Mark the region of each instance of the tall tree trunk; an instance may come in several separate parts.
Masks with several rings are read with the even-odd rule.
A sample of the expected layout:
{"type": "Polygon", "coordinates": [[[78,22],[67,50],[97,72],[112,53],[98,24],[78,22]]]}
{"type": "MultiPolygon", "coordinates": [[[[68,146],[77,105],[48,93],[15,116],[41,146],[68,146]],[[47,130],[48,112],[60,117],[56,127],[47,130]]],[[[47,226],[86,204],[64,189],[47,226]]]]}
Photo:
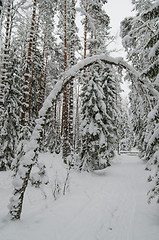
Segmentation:
{"type": "Polygon", "coordinates": [[[74,139],[75,137],[74,146],[75,150],[78,155],[79,151],[79,125],[80,127],[79,120],[79,79],[77,83],[76,98],[76,109],[75,124],[75,135],[74,139]]]}
{"type": "MultiPolygon", "coordinates": [[[[76,40],[75,31],[75,0],[70,0],[70,13],[69,17],[70,21],[69,28],[70,35],[69,36],[70,42],[69,57],[70,67],[72,67],[75,63],[75,38],[76,40]]],[[[72,79],[72,81],[68,84],[69,90],[69,117],[69,139],[70,151],[73,153],[74,150],[74,118],[73,114],[74,110],[74,97],[73,93],[74,87],[74,79],[72,79]]],[[[73,155],[72,153],[72,157],[73,155]]]]}
{"type": "MultiPolygon", "coordinates": [[[[44,77],[43,87],[42,98],[42,103],[44,103],[45,99],[46,85],[47,70],[48,58],[47,54],[46,56],[45,64],[44,77]]],[[[43,134],[45,137],[46,126],[46,122],[45,120],[44,127],[43,134]]]]}
{"type": "Polygon", "coordinates": [[[42,59],[41,70],[40,76],[39,89],[38,99],[37,114],[37,119],[39,116],[39,112],[41,104],[41,97],[42,83],[42,79],[44,71],[44,67],[45,53],[45,45],[46,41],[45,43],[46,39],[46,33],[44,34],[43,47],[42,59]]]}
{"type": "MultiPolygon", "coordinates": [[[[90,51],[90,56],[94,55],[93,54],[93,50],[91,46],[90,51]]],[[[91,31],[91,39],[93,39],[93,31],[91,31]]]]}
{"type": "Polygon", "coordinates": [[[31,27],[29,40],[28,53],[27,60],[27,64],[25,73],[24,78],[24,82],[23,99],[22,111],[21,118],[21,122],[22,126],[25,126],[27,122],[26,117],[26,113],[27,107],[26,109],[27,101],[27,97],[29,90],[29,84],[30,70],[31,58],[32,52],[33,40],[35,29],[35,24],[36,12],[37,0],[34,0],[33,10],[32,17],[31,27]]]}
{"type": "MultiPolygon", "coordinates": [[[[67,162],[67,158],[69,154],[69,150],[68,135],[69,131],[68,130],[68,86],[67,84],[64,88],[63,93],[63,101],[62,118],[62,125],[61,129],[63,137],[63,159],[66,164],[67,162]]],[[[67,65],[67,0],[65,0],[64,9],[64,43],[64,71],[66,71],[67,65]]]]}
{"type": "Polygon", "coordinates": [[[45,71],[44,76],[44,81],[43,88],[42,99],[42,103],[43,103],[45,99],[46,85],[47,69],[48,60],[48,56],[46,56],[45,65],[45,69],[44,73],[45,71]]]}
{"type": "MultiPolygon", "coordinates": [[[[118,117],[116,117],[116,128],[117,142],[117,151],[119,155],[120,153],[120,143],[119,130],[119,126],[118,117]]],[[[118,95],[117,86],[116,89],[116,108],[118,105],[118,95]]]]}
{"type": "Polygon", "coordinates": [[[36,52],[36,48],[38,33],[39,24],[40,16],[37,22],[36,33],[35,39],[33,40],[34,44],[34,48],[33,50],[34,54],[33,58],[32,71],[31,79],[30,84],[29,100],[29,122],[31,122],[31,116],[32,110],[31,112],[32,108],[32,93],[33,81],[34,77],[35,65],[36,52]]]}
{"type": "Polygon", "coordinates": [[[9,48],[10,44],[11,28],[11,14],[12,0],[8,0],[7,7],[7,14],[6,25],[5,40],[4,49],[3,58],[1,74],[2,74],[1,81],[0,98],[0,114],[4,113],[3,112],[4,103],[3,101],[4,93],[5,81],[7,78],[7,69],[9,58],[9,48]]]}
{"type": "MultiPolygon", "coordinates": [[[[87,15],[85,17],[84,33],[84,60],[86,58],[87,44],[87,26],[88,22],[87,15]]],[[[88,9],[88,5],[86,2],[86,5],[85,10],[87,14],[88,9]]]]}
{"type": "MultiPolygon", "coordinates": [[[[6,105],[4,101],[5,89],[5,88],[8,84],[8,80],[9,75],[8,71],[9,61],[9,52],[11,37],[11,16],[12,0],[8,0],[7,3],[7,8],[6,13],[7,11],[6,22],[6,28],[5,35],[4,50],[2,56],[1,70],[0,75],[0,137],[0,170],[2,171],[6,170],[6,166],[5,161],[7,161],[7,157],[8,156],[4,157],[4,150],[2,146],[3,146],[5,137],[6,137],[3,130],[5,118],[4,115],[6,107],[5,105],[6,105]]],[[[0,33],[1,35],[1,30],[0,33]]],[[[1,55],[0,57],[1,59],[1,55]]]]}
{"type": "MultiPolygon", "coordinates": [[[[87,52],[87,31],[88,19],[86,14],[85,18],[84,33],[84,60],[86,58],[87,52]]],[[[88,8],[88,3],[86,3],[85,10],[87,14],[88,8]]],[[[86,68],[84,68],[84,73],[83,77],[87,76],[85,75],[86,71],[86,68]]]]}

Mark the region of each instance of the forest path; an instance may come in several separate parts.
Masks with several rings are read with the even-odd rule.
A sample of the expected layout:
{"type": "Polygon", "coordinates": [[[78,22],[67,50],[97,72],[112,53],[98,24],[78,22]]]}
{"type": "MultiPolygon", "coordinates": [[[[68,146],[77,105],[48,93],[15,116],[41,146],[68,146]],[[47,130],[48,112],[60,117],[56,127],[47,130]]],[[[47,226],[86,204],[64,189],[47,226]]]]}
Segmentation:
{"type": "MultiPolygon", "coordinates": [[[[88,181],[83,182],[82,187],[83,189],[82,200],[79,195],[79,201],[75,198],[73,206],[68,206],[68,211],[72,211],[73,215],[68,212],[66,215],[70,217],[65,225],[62,235],[57,234],[57,239],[88,240],[98,239],[99,240],[147,240],[145,239],[157,240],[159,235],[156,232],[152,233],[150,229],[152,224],[151,219],[155,216],[151,216],[149,206],[147,203],[147,183],[146,181],[148,173],[144,171],[144,163],[136,156],[122,155],[118,161],[110,168],[103,171],[98,171],[92,174],[92,178],[88,181]]],[[[60,228],[57,233],[61,232],[60,228]]]]}
{"type": "Polygon", "coordinates": [[[145,166],[143,162],[136,156],[132,156],[125,154],[116,158],[113,162],[111,167],[101,171],[97,171],[91,174],[85,173],[78,173],[72,172],[70,178],[70,193],[54,202],[52,196],[47,197],[45,200],[41,201],[38,200],[37,192],[32,188],[28,191],[35,191],[30,194],[27,193],[21,222],[9,223],[6,227],[0,225],[0,239],[3,240],[36,240],[34,239],[43,240],[110,240],[159,240],[159,211],[158,206],[154,203],[147,205],[147,191],[150,186],[147,182],[148,172],[144,170],[145,166]]]}
{"type": "MultiPolygon", "coordinates": [[[[72,201],[68,200],[66,203],[67,209],[65,208],[62,212],[61,218],[63,218],[62,223],[60,218],[58,226],[55,230],[55,239],[60,240],[108,240],[145,240],[149,239],[154,240],[158,240],[159,235],[154,230],[154,233],[150,230],[153,224],[153,221],[156,216],[152,215],[151,209],[147,203],[147,195],[148,187],[147,178],[148,174],[144,169],[145,167],[142,161],[136,156],[126,155],[119,156],[120,160],[115,162],[112,167],[104,170],[93,173],[87,180],[85,174],[83,177],[79,186],[79,182],[74,184],[77,190],[76,195],[72,196],[72,201]]],[[[56,220],[59,216],[59,212],[57,214],[56,220]]]]}

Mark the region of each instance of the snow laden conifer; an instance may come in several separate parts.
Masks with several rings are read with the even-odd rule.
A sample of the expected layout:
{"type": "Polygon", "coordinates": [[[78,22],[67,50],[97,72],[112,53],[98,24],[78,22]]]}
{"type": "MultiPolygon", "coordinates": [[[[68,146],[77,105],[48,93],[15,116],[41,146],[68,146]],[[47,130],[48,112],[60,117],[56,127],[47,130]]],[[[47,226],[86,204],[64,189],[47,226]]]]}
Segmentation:
{"type": "Polygon", "coordinates": [[[147,43],[145,48],[149,50],[149,58],[152,62],[148,69],[145,69],[143,75],[151,79],[154,89],[158,92],[157,96],[155,96],[154,101],[153,107],[149,113],[148,116],[147,126],[146,128],[147,132],[146,137],[147,149],[147,155],[148,165],[150,169],[152,169],[151,179],[153,180],[153,186],[151,191],[150,192],[150,200],[153,198],[157,198],[157,202],[159,203],[159,61],[158,63],[159,57],[159,33],[158,29],[159,25],[159,3],[156,3],[149,9],[141,15],[141,18],[149,24],[153,21],[155,21],[156,31],[154,31],[154,33],[150,38],[147,43]]]}
{"type": "Polygon", "coordinates": [[[19,67],[20,61],[18,58],[18,52],[17,47],[15,43],[17,41],[12,40],[12,34],[13,24],[15,20],[14,18],[15,8],[19,8],[12,3],[15,1],[8,1],[5,3],[6,11],[6,15],[4,15],[6,22],[4,39],[3,48],[2,60],[1,69],[1,79],[0,106],[1,110],[0,129],[1,136],[0,143],[0,170],[6,170],[7,168],[11,168],[12,162],[16,154],[16,149],[19,131],[19,119],[21,99],[20,83],[19,78],[20,80],[20,74],[19,67]]]}
{"type": "Polygon", "coordinates": [[[16,155],[17,145],[18,141],[18,137],[20,129],[19,115],[20,113],[20,104],[21,104],[20,100],[22,97],[22,95],[18,85],[19,81],[19,77],[18,66],[17,57],[15,53],[15,52],[10,51],[10,58],[9,65],[7,69],[8,75],[7,74],[7,79],[5,80],[4,97],[4,108],[1,133],[1,160],[3,164],[5,161],[5,168],[11,168],[11,166],[16,155]]]}
{"type": "MultiPolygon", "coordinates": [[[[83,84],[81,97],[82,99],[82,118],[81,129],[82,141],[81,158],[82,164],[81,162],[80,168],[90,170],[99,169],[110,165],[109,160],[113,155],[115,144],[115,122],[115,116],[113,112],[114,108],[109,108],[110,100],[113,101],[111,94],[114,91],[109,89],[110,85],[109,84],[107,67],[104,69],[101,63],[95,63],[89,70],[92,74],[87,73],[84,80],[83,84]],[[109,96],[106,93],[106,88],[110,94],[109,96]]],[[[115,100],[114,103],[115,106],[115,100]]]]}
{"type": "Polygon", "coordinates": [[[107,152],[106,154],[108,159],[114,156],[114,152],[116,148],[117,150],[117,140],[118,134],[117,130],[118,114],[117,91],[118,93],[117,86],[117,81],[121,82],[120,81],[120,76],[114,74],[115,70],[115,69],[113,66],[107,65],[104,67],[103,65],[102,74],[101,72],[102,80],[102,87],[104,92],[105,98],[106,112],[105,121],[105,125],[106,125],[108,130],[107,137],[107,152]]]}
{"type": "Polygon", "coordinates": [[[121,34],[123,38],[123,43],[127,51],[128,55],[128,59],[131,60],[135,68],[141,72],[141,75],[137,82],[133,80],[130,96],[134,122],[134,129],[136,133],[140,149],[142,153],[142,157],[146,160],[148,164],[147,169],[151,170],[151,176],[149,179],[153,180],[154,185],[150,195],[150,199],[156,196],[158,202],[158,171],[158,167],[159,163],[158,158],[158,123],[158,104],[159,95],[158,80],[158,16],[159,18],[158,12],[159,4],[152,1],[135,1],[135,7],[137,11],[137,16],[132,18],[126,19],[122,22],[121,34]]]}
{"type": "MultiPolygon", "coordinates": [[[[132,62],[133,65],[138,71],[142,72],[149,67],[150,61],[148,57],[149,53],[148,49],[145,49],[145,45],[153,32],[154,28],[154,23],[152,22],[150,26],[144,23],[140,16],[141,12],[148,8],[150,3],[149,1],[145,1],[145,4],[143,5],[143,1],[135,1],[136,3],[135,7],[138,12],[138,16],[134,17],[126,18],[124,20],[121,24],[121,36],[123,39],[122,41],[127,53],[128,60],[132,62]]],[[[129,78],[132,83],[130,96],[131,102],[130,100],[131,107],[133,114],[134,124],[134,130],[136,134],[137,140],[139,142],[140,150],[144,156],[145,150],[145,146],[144,141],[146,132],[147,118],[149,112],[152,107],[153,103],[154,97],[149,95],[146,82],[147,82],[146,77],[143,76],[141,81],[134,82],[134,81],[131,77],[129,78]]]]}
{"type": "MultiPolygon", "coordinates": [[[[113,74],[113,67],[103,63],[99,61],[99,62],[84,70],[82,86],[82,91],[81,97],[82,105],[82,121],[81,128],[82,140],[81,159],[82,163],[80,168],[93,169],[101,168],[110,165],[109,160],[114,154],[114,151],[116,143],[116,118],[117,114],[116,109],[116,80],[113,74]]],[[[109,41],[109,37],[108,33],[109,27],[109,17],[102,8],[106,1],[87,2],[81,1],[81,7],[84,7],[80,10],[85,16],[85,30],[84,34],[85,38],[84,45],[84,58],[86,58],[86,51],[90,56],[106,52],[106,45],[109,41]]]]}

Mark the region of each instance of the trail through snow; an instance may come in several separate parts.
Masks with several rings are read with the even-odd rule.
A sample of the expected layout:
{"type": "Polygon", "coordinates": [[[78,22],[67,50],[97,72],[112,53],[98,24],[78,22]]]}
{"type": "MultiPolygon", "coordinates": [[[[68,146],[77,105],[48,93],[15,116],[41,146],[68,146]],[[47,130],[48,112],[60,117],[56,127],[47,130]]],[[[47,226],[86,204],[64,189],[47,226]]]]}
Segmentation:
{"type": "MultiPolygon", "coordinates": [[[[144,171],[144,163],[136,156],[123,155],[119,157],[113,162],[112,167],[91,174],[85,173],[71,173],[70,182],[70,193],[56,201],[50,195],[45,199],[41,191],[31,188],[27,193],[21,222],[4,222],[3,217],[7,210],[4,209],[0,215],[0,240],[50,240],[159,240],[159,207],[154,203],[147,205],[147,193],[149,186],[146,180],[148,176],[148,172],[144,171]]],[[[0,193],[7,197],[5,186],[0,183],[0,193]]],[[[2,200],[3,196],[1,194],[0,207],[5,206],[2,200]]]]}

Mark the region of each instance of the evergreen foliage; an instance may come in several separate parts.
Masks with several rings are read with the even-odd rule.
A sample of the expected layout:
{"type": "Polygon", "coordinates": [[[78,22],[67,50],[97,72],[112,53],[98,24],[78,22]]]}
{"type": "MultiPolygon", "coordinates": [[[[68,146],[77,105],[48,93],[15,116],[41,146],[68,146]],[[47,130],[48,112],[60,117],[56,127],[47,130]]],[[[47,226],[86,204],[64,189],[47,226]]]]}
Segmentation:
{"type": "Polygon", "coordinates": [[[29,1],[17,0],[0,1],[0,36],[2,44],[0,59],[2,60],[0,66],[1,79],[0,102],[0,172],[10,168],[14,169],[16,177],[14,181],[14,189],[13,196],[10,201],[10,214],[12,219],[19,219],[21,215],[24,196],[29,180],[37,187],[42,183],[47,183],[45,172],[45,166],[38,164],[38,153],[44,151],[60,153],[62,141],[63,159],[65,163],[70,164],[69,168],[77,166],[82,170],[90,171],[104,168],[110,165],[116,150],[121,146],[121,150],[130,150],[134,143],[139,147],[142,156],[147,162],[147,167],[152,173],[150,178],[154,184],[150,194],[150,199],[158,197],[159,173],[159,74],[159,64],[158,57],[159,49],[158,10],[159,4],[149,0],[133,0],[134,8],[137,12],[135,17],[126,18],[121,25],[121,35],[123,39],[123,45],[127,52],[127,57],[134,67],[134,71],[121,59],[114,59],[109,57],[107,46],[112,38],[109,34],[109,29],[110,20],[103,8],[107,0],[88,1],[80,0],[80,11],[84,17],[82,21],[84,28],[84,43],[83,49],[78,33],[76,22],[76,0],[63,0],[57,1],[47,0],[33,1],[31,6],[29,1]],[[121,107],[120,88],[121,76],[119,72],[121,66],[128,69],[127,77],[131,82],[130,103],[131,113],[121,107]],[[36,165],[40,169],[36,175],[31,174],[32,167],[36,165]],[[141,75],[135,75],[135,69],[141,75]],[[75,65],[82,58],[86,59],[75,65]],[[59,20],[57,25],[55,19],[59,20]],[[134,141],[134,132],[136,136],[134,141]]]}
{"type": "Polygon", "coordinates": [[[123,43],[128,54],[128,59],[132,61],[133,64],[136,69],[141,71],[141,75],[140,80],[138,78],[138,82],[133,81],[132,86],[130,97],[131,103],[131,107],[133,115],[133,124],[137,139],[136,141],[139,142],[139,147],[141,151],[143,159],[147,160],[147,169],[151,170],[151,176],[149,179],[153,180],[154,184],[153,188],[150,192],[150,199],[157,197],[157,201],[159,201],[158,192],[158,184],[159,160],[158,156],[159,146],[159,134],[158,136],[159,128],[159,114],[158,110],[159,102],[159,90],[158,77],[159,73],[158,62],[159,45],[158,34],[158,21],[159,15],[158,8],[159,4],[148,0],[144,1],[140,0],[138,1],[134,1],[135,7],[137,11],[137,16],[133,18],[126,19],[122,22],[121,27],[121,35],[123,38],[123,43]]]}
{"type": "Polygon", "coordinates": [[[108,66],[103,67],[102,63],[96,63],[88,70],[91,71],[91,77],[88,71],[84,79],[82,91],[81,95],[82,101],[82,121],[81,128],[82,140],[81,159],[82,163],[80,168],[89,170],[102,168],[110,165],[110,158],[114,156],[114,150],[116,146],[116,93],[115,84],[112,77],[108,66]]]}

